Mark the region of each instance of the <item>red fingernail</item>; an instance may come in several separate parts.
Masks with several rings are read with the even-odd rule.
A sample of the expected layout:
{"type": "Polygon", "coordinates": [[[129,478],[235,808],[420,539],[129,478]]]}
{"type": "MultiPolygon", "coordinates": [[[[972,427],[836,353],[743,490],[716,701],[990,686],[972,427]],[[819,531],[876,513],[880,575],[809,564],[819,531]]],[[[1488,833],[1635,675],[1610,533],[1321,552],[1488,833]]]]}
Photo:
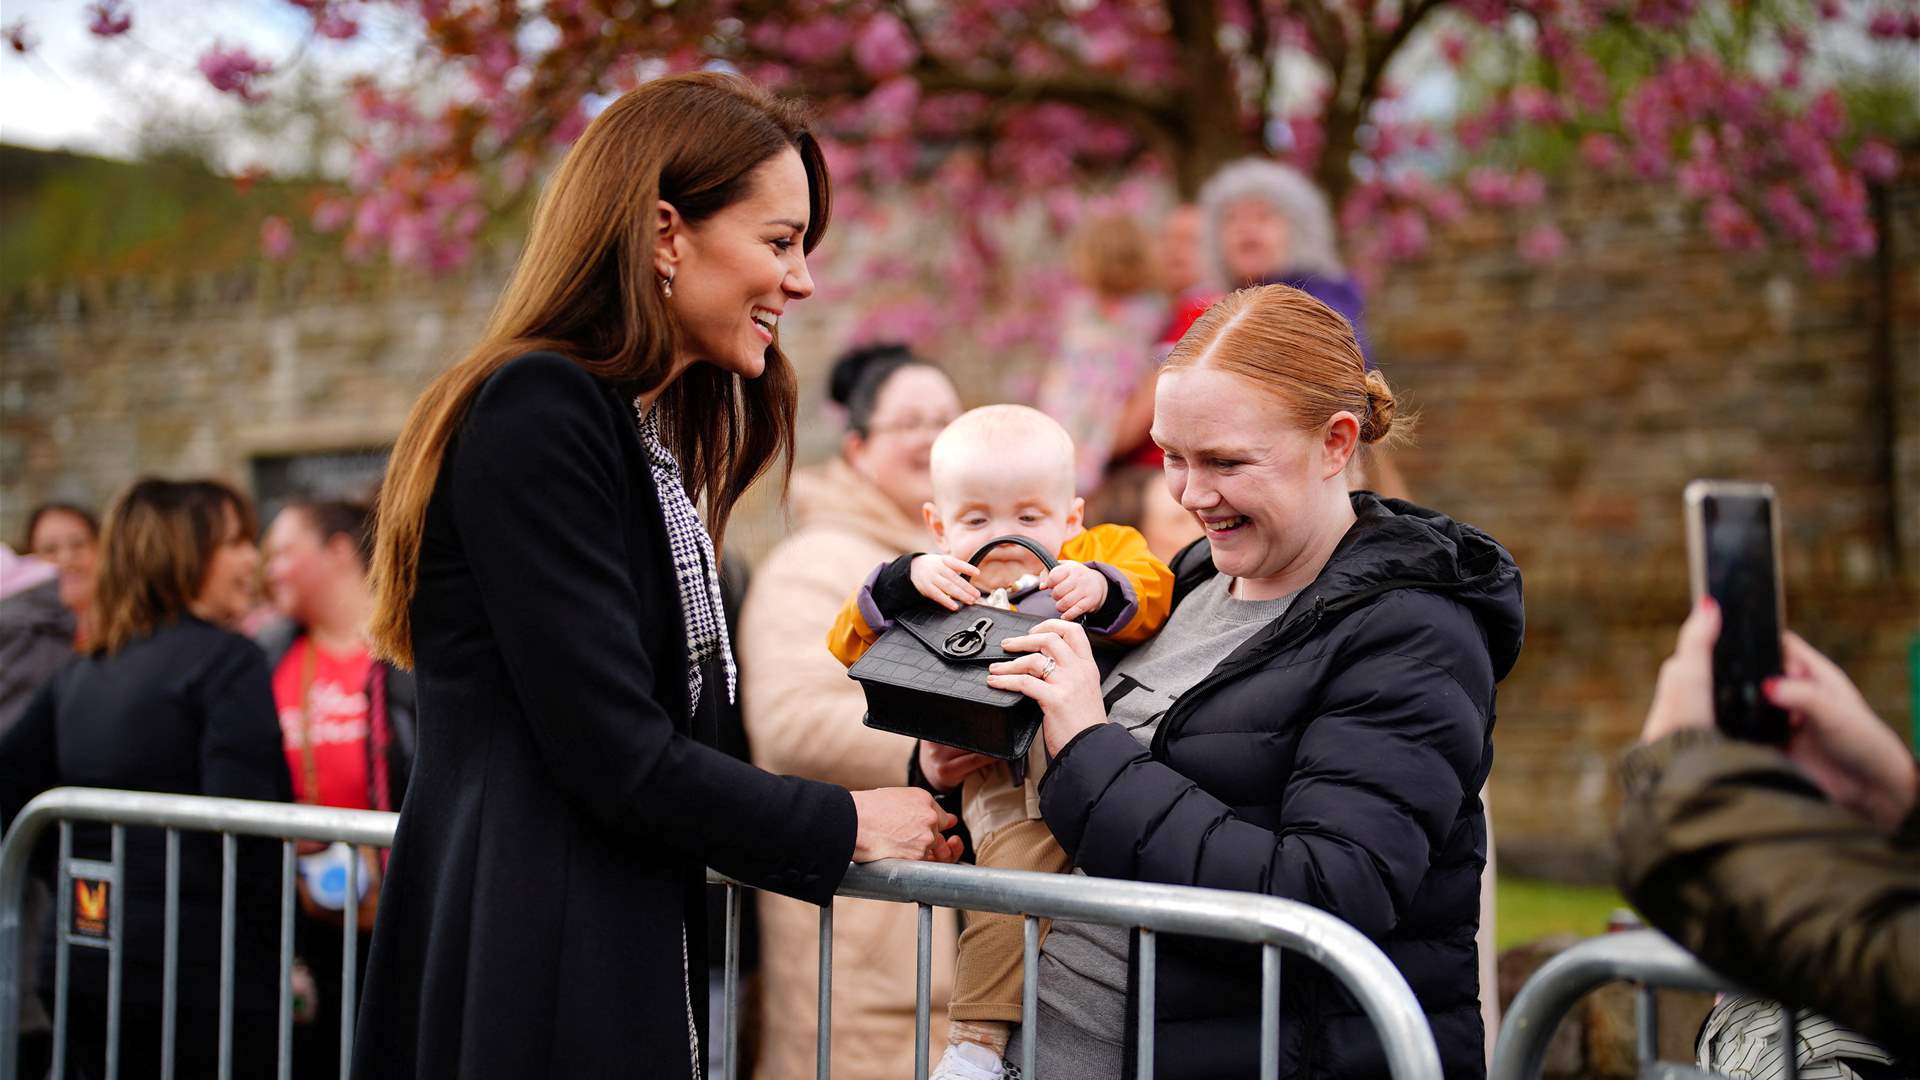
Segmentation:
{"type": "Polygon", "coordinates": [[[1703,594],[1700,599],[1699,603],[1699,607],[1704,610],[1717,610],[1717,603],[1710,594],[1703,594]]]}
{"type": "Polygon", "coordinates": [[[1775,699],[1782,679],[1778,676],[1765,678],[1762,683],[1762,691],[1769,700],[1775,699]]]}

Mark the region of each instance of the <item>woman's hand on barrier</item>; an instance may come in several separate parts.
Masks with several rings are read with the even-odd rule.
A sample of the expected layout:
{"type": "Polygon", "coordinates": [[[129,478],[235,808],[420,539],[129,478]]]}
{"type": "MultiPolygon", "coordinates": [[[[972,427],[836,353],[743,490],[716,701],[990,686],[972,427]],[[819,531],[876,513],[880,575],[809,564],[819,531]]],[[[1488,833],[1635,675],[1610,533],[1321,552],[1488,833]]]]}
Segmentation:
{"type": "Polygon", "coordinates": [[[1100,692],[1100,676],[1085,630],[1078,624],[1056,619],[1038,623],[1028,635],[1002,640],[1001,647],[1008,652],[1029,654],[989,666],[989,686],[1019,692],[1039,703],[1044,715],[1043,736],[1049,755],[1055,754],[1084,729],[1108,722],[1100,692]]]}
{"type": "Polygon", "coordinates": [[[1890,728],[1875,715],[1855,685],[1838,666],[1791,632],[1782,635],[1785,675],[1767,681],[1763,689],[1771,702],[1790,714],[1789,756],[1838,804],[1848,808],[1891,832],[1911,811],[1919,794],[1920,774],[1913,757],[1890,728]]]}
{"type": "Polygon", "coordinates": [[[968,751],[955,747],[923,740],[918,743],[918,759],[921,772],[931,786],[941,793],[949,792],[958,787],[967,776],[994,763],[995,759],[986,755],[968,751]]]}
{"type": "Polygon", "coordinates": [[[969,580],[979,573],[979,568],[971,563],[953,556],[934,553],[917,556],[909,565],[909,579],[920,595],[941,605],[950,611],[957,610],[960,606],[980,602],[981,591],[969,580]]]}
{"type": "Polygon", "coordinates": [[[858,822],[853,861],[862,863],[891,858],[945,862],[958,861],[964,842],[959,838],[943,835],[958,824],[958,819],[942,810],[927,791],[913,788],[886,788],[851,792],[858,822]]]}

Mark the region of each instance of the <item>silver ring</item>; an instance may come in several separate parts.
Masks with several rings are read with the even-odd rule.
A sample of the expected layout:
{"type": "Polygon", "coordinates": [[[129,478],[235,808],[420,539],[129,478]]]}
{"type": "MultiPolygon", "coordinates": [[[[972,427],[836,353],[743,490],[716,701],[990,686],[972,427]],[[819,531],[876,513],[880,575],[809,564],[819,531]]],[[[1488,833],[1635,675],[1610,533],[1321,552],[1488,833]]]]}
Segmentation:
{"type": "Polygon", "coordinates": [[[1045,664],[1038,676],[1042,681],[1047,681],[1057,668],[1057,663],[1052,657],[1048,656],[1044,658],[1045,664]]]}

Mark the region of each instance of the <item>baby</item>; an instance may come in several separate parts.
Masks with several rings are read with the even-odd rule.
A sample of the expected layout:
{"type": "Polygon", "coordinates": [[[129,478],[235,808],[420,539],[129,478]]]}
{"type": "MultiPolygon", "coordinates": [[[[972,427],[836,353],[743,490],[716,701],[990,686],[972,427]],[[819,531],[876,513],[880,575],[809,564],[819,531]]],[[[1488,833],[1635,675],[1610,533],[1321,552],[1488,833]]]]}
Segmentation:
{"type": "MultiPolygon", "coordinates": [[[[933,499],[922,510],[941,553],[910,555],[880,566],[843,608],[829,635],[829,649],[849,667],[874,643],[898,613],[929,600],[953,611],[968,603],[990,603],[1048,617],[1078,618],[1095,639],[1130,646],[1150,638],[1166,622],[1174,576],[1149,550],[1140,532],[1118,524],[1083,528],[1084,502],[1075,496],[1075,446],[1063,427],[1040,411],[1019,405],[993,405],[965,413],[945,429],[931,448],[933,499]],[[1051,572],[1019,546],[1005,545],[985,555],[977,568],[965,560],[986,541],[1004,535],[1026,536],[1059,558],[1051,572]]],[[[960,940],[956,980],[949,1008],[949,1043],[931,1080],[991,1080],[998,1078],[1012,1023],[1021,1019],[1023,929],[1021,916],[971,912],[960,940]]],[[[1024,784],[1015,785],[1006,762],[971,773],[962,785],[962,818],[974,839],[979,866],[1058,873],[1070,870],[1070,861],[1039,816],[1037,787],[1046,766],[1042,740],[1035,738],[1024,784]]]]}

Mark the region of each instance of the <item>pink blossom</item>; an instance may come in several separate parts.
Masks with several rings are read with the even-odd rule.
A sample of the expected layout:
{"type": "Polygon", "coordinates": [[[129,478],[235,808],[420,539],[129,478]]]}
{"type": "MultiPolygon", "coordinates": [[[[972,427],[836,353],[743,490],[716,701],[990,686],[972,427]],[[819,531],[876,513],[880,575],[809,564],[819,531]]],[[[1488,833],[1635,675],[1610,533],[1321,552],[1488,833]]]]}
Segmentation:
{"type": "Polygon", "coordinates": [[[233,94],[249,104],[263,100],[264,96],[255,85],[256,80],[272,74],[272,65],[253,56],[242,47],[224,48],[217,43],[201,55],[198,65],[202,74],[217,91],[233,94]]]}
{"type": "Polygon", "coordinates": [[[1790,185],[1782,183],[1772,186],[1764,196],[1765,206],[1775,225],[1796,242],[1805,243],[1815,239],[1820,228],[1817,221],[1790,185]]]}
{"type": "Polygon", "coordinates": [[[853,51],[855,61],[868,76],[884,78],[903,72],[918,59],[919,52],[906,25],[894,14],[882,12],[869,19],[854,38],[853,51]]]}
{"type": "Polygon", "coordinates": [[[1434,192],[1426,201],[1427,210],[1433,220],[1444,225],[1454,223],[1464,216],[1466,209],[1465,201],[1456,190],[1442,189],[1434,192]]]}
{"type": "Polygon", "coordinates": [[[1539,172],[1532,170],[1521,170],[1512,175],[1508,191],[1509,204],[1516,207],[1529,207],[1537,205],[1544,200],[1546,189],[1545,179],[1539,172]]]}
{"type": "Polygon", "coordinates": [[[1847,118],[1844,104],[1836,91],[1830,89],[1817,96],[1807,110],[1806,117],[1816,136],[1824,141],[1831,141],[1843,134],[1847,126],[1847,118]]]}
{"type": "Polygon", "coordinates": [[[1442,56],[1449,65],[1457,69],[1464,65],[1469,55],[1469,42],[1465,36],[1455,31],[1447,31],[1440,36],[1439,45],[1442,56]]]}
{"type": "Polygon", "coordinates": [[[1861,173],[1870,179],[1883,184],[1892,182],[1900,173],[1900,159],[1896,151],[1888,144],[1878,141],[1867,141],[1857,148],[1854,155],[1854,163],[1861,173]]]}
{"type": "Polygon", "coordinates": [[[1430,237],[1426,219],[1416,210],[1409,208],[1395,212],[1388,220],[1386,231],[1387,255],[1394,260],[1410,259],[1424,252],[1429,245],[1430,237]]]}
{"type": "Polygon", "coordinates": [[[349,40],[358,35],[360,27],[357,21],[332,8],[328,8],[316,13],[315,29],[320,36],[335,40],[349,40]]]}
{"type": "Polygon", "coordinates": [[[266,218],[262,223],[260,234],[260,246],[262,254],[268,259],[274,261],[283,261],[289,257],[293,250],[294,238],[292,227],[282,216],[274,215],[266,218]]]}
{"type": "Polygon", "coordinates": [[[124,9],[120,0],[99,0],[99,2],[89,5],[87,11],[91,17],[88,26],[89,32],[100,37],[113,37],[126,33],[131,27],[131,16],[124,9]]]}
{"type": "Polygon", "coordinates": [[[1136,44],[1136,36],[1123,27],[1101,27],[1089,31],[1084,35],[1081,45],[1081,54],[1089,64],[1097,68],[1109,68],[1124,63],[1136,44]]]}
{"type": "Polygon", "coordinates": [[[384,176],[388,165],[388,160],[369,145],[363,145],[357,148],[354,154],[348,177],[349,185],[353,190],[368,191],[376,188],[384,176]]]}
{"type": "Polygon", "coordinates": [[[1676,30],[1693,14],[1695,0],[1641,0],[1636,14],[1638,21],[1666,30],[1676,30]]]}
{"type": "Polygon", "coordinates": [[[890,136],[906,136],[912,127],[914,114],[920,95],[920,84],[912,78],[902,76],[885,80],[867,96],[862,105],[862,111],[866,119],[868,130],[876,134],[890,136]]]}
{"type": "Polygon", "coordinates": [[[1643,145],[1634,149],[1631,160],[1634,173],[1641,178],[1650,180],[1664,177],[1671,167],[1671,159],[1665,148],[1657,145],[1643,145]]]}
{"type": "Polygon", "coordinates": [[[1569,245],[1566,237],[1557,226],[1549,223],[1536,226],[1522,236],[1517,245],[1520,255],[1529,262],[1538,265],[1545,265],[1558,261],[1566,252],[1569,245]]]}
{"type": "Polygon", "coordinates": [[[1583,159],[1589,167],[1599,171],[1610,172],[1618,168],[1622,159],[1622,153],[1618,140],[1609,135],[1595,132],[1584,136],[1580,144],[1580,152],[1583,159]]]}
{"type": "Polygon", "coordinates": [[[1705,222],[1711,236],[1724,248],[1739,251],[1752,250],[1762,246],[1763,238],[1758,225],[1746,209],[1729,198],[1720,197],[1710,201],[1705,214],[1705,222]]]}
{"type": "Polygon", "coordinates": [[[388,233],[388,257],[394,263],[401,266],[426,267],[428,258],[431,240],[430,228],[425,218],[415,213],[402,213],[392,219],[388,233]]]}
{"type": "Polygon", "coordinates": [[[1506,17],[1512,9],[1507,0],[1461,0],[1458,9],[1468,17],[1488,27],[1497,27],[1506,17]]]}
{"type": "Polygon", "coordinates": [[[317,232],[333,232],[345,226],[351,218],[353,210],[350,202],[344,199],[325,199],[316,206],[311,217],[311,227],[317,232]]]}
{"type": "Polygon", "coordinates": [[[474,53],[473,81],[485,99],[496,100],[505,94],[507,77],[519,63],[518,51],[510,36],[504,33],[497,33],[490,36],[474,53]]]}
{"type": "Polygon", "coordinates": [[[1888,8],[1883,8],[1874,12],[1867,25],[1869,35],[1877,39],[1886,40],[1903,37],[1906,26],[1906,22],[1898,12],[1888,8]]]}
{"type": "Polygon", "coordinates": [[[1567,117],[1567,110],[1541,86],[1520,86],[1513,91],[1513,110],[1526,123],[1558,123],[1567,117]]]}
{"type": "Polygon", "coordinates": [[[1317,166],[1325,147],[1325,132],[1324,125],[1318,116],[1295,115],[1288,118],[1287,123],[1290,132],[1293,149],[1289,155],[1289,162],[1299,169],[1310,172],[1317,166]]]}
{"type": "Polygon", "coordinates": [[[1605,73],[1596,60],[1585,52],[1575,52],[1561,63],[1562,73],[1572,98],[1582,111],[1596,115],[1605,115],[1612,105],[1612,93],[1605,73]]]}
{"type": "Polygon", "coordinates": [[[568,108],[549,134],[549,141],[558,146],[570,146],[584,131],[588,123],[588,118],[584,109],[576,102],[572,107],[568,108]]]}
{"type": "Polygon", "coordinates": [[[795,61],[804,64],[821,64],[837,59],[848,46],[852,35],[845,19],[831,15],[817,15],[789,28],[783,38],[782,45],[785,53],[795,61]]]}
{"type": "Polygon", "coordinates": [[[1490,167],[1482,166],[1469,171],[1465,184],[1467,191],[1475,200],[1492,207],[1526,207],[1539,204],[1545,196],[1545,179],[1535,170],[1521,170],[1511,173],[1505,173],[1490,167]]]}
{"type": "Polygon", "coordinates": [[[1689,197],[1698,198],[1724,193],[1731,189],[1731,180],[1715,161],[1695,159],[1684,163],[1676,171],[1676,178],[1681,191],[1689,197]]]}

